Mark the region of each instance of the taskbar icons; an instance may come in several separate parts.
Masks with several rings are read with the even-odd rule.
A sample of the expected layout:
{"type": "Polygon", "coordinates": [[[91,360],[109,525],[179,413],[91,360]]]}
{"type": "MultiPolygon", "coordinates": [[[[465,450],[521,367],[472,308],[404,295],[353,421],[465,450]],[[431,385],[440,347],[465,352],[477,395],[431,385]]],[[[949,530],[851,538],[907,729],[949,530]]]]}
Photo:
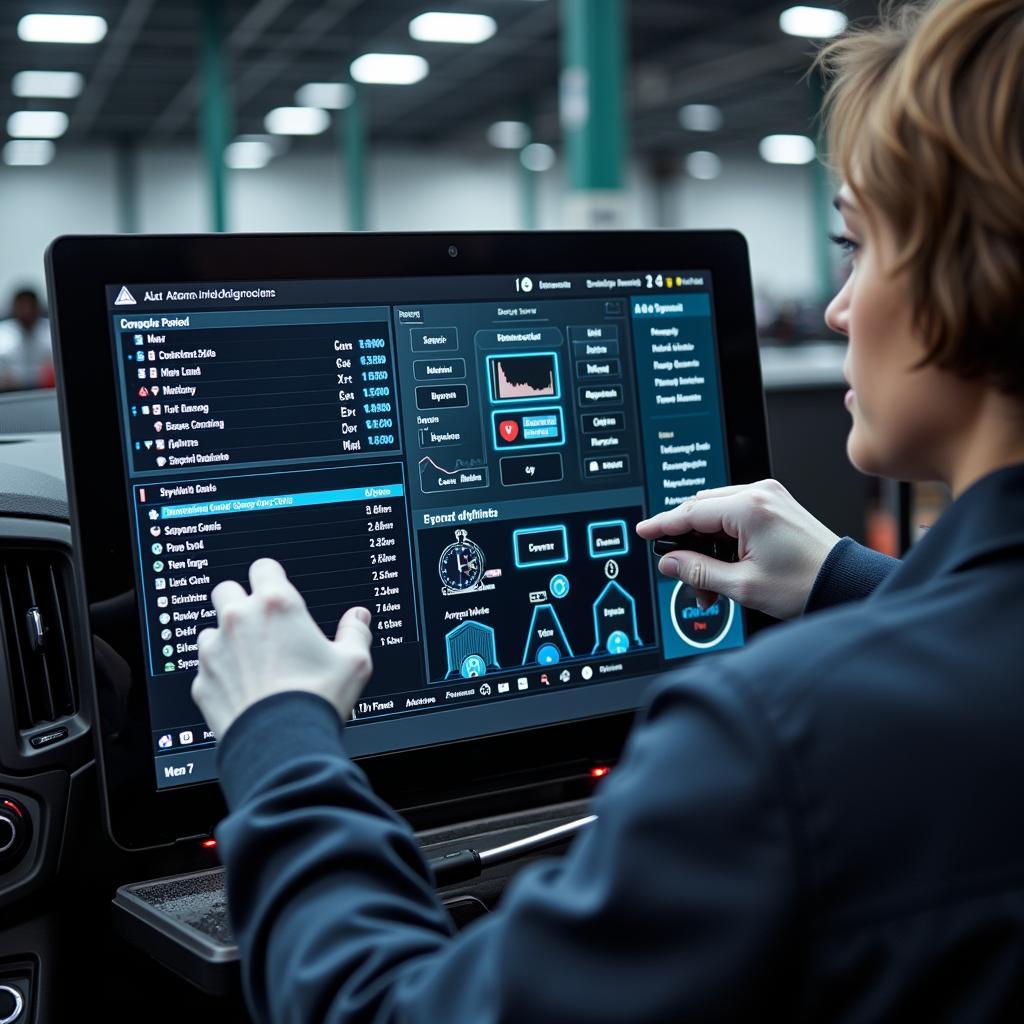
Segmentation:
{"type": "Polygon", "coordinates": [[[635,663],[636,659],[652,660],[650,668],[654,671],[657,652],[649,650],[639,651],[630,650],[628,659],[597,655],[578,657],[570,664],[558,664],[550,668],[512,669],[503,673],[500,667],[489,671],[486,678],[449,678],[430,687],[442,703],[469,702],[481,698],[493,700],[518,695],[544,692],[561,687],[588,683],[605,677],[610,678],[645,670],[635,663]]]}
{"type": "Polygon", "coordinates": [[[192,748],[207,746],[216,743],[216,738],[212,730],[202,724],[185,727],[178,727],[152,733],[156,753],[183,751],[192,748]]]}
{"type": "Polygon", "coordinates": [[[594,666],[590,663],[571,667],[564,667],[557,671],[547,672],[543,671],[517,675],[492,682],[484,681],[476,689],[477,696],[484,697],[499,696],[542,691],[556,684],[568,685],[577,680],[586,681],[593,679],[595,672],[594,666]]]}

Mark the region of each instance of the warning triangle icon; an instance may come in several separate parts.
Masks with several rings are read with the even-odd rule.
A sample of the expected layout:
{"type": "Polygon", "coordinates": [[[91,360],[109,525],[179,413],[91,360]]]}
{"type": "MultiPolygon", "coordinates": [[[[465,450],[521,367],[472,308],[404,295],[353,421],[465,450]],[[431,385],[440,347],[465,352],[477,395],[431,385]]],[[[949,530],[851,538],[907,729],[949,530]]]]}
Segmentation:
{"type": "Polygon", "coordinates": [[[114,302],[115,305],[134,305],[137,301],[128,288],[123,285],[114,302]]]}

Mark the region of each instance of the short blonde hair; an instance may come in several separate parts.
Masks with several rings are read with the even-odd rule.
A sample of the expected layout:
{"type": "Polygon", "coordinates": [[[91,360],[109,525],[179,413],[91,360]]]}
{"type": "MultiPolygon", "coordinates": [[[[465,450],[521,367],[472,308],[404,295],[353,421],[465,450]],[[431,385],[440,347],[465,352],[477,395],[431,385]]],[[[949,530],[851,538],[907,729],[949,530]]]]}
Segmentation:
{"type": "Polygon", "coordinates": [[[817,60],[827,82],[824,113],[830,159],[870,218],[878,214],[895,233],[897,253],[894,273],[906,272],[915,321],[926,341],[925,361],[966,377],[983,378],[1005,391],[1024,396],[1024,0],[939,0],[886,7],[876,28],[853,30],[823,48],[817,60]]]}

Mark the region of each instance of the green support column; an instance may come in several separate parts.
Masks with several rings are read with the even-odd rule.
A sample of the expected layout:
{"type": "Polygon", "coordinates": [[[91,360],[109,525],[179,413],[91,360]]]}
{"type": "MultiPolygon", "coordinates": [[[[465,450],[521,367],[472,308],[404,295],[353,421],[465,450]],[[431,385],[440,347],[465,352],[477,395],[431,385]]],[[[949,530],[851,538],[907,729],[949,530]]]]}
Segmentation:
{"type": "Polygon", "coordinates": [[[359,84],[353,84],[354,91],[353,100],[349,107],[342,112],[339,128],[339,136],[345,173],[345,188],[348,228],[353,231],[362,231],[366,229],[366,122],[365,97],[359,84]]]}
{"type": "Polygon", "coordinates": [[[226,230],[226,170],[223,156],[231,135],[231,116],[224,53],[223,0],[200,0],[202,17],[201,60],[201,125],[204,155],[209,181],[211,231],[222,232],[226,230]]]}
{"type": "Polygon", "coordinates": [[[562,66],[560,105],[571,191],[570,218],[579,227],[612,227],[621,225],[624,220],[624,181],[626,142],[624,98],[628,24],[623,0],[561,0],[562,66]]]}
{"type": "Polygon", "coordinates": [[[119,230],[123,233],[134,233],[138,231],[138,180],[137,155],[134,142],[129,137],[118,141],[115,152],[117,201],[119,230]]]}

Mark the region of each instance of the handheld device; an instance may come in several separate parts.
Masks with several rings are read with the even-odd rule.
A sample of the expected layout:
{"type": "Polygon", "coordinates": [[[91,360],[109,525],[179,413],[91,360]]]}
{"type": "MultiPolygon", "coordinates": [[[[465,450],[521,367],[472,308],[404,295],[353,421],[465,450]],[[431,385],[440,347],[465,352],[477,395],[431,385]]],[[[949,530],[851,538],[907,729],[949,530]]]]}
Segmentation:
{"type": "Polygon", "coordinates": [[[724,533],[707,534],[696,532],[660,538],[652,542],[652,549],[655,556],[659,558],[678,550],[690,550],[725,562],[734,562],[738,560],[738,540],[724,533]]]}

